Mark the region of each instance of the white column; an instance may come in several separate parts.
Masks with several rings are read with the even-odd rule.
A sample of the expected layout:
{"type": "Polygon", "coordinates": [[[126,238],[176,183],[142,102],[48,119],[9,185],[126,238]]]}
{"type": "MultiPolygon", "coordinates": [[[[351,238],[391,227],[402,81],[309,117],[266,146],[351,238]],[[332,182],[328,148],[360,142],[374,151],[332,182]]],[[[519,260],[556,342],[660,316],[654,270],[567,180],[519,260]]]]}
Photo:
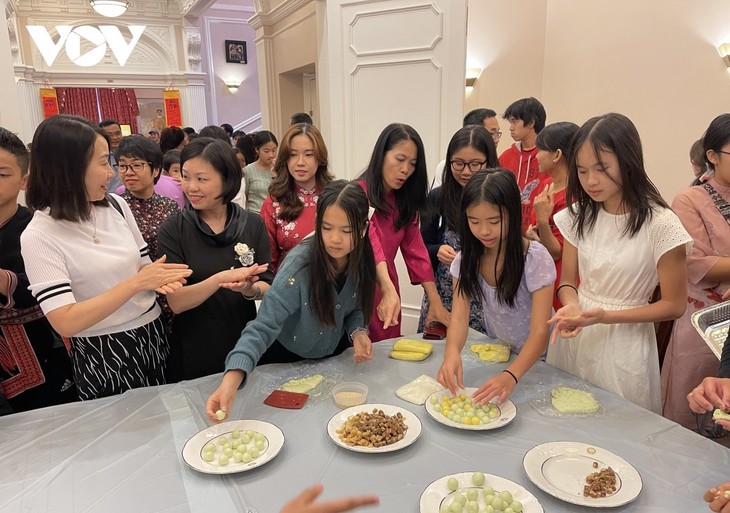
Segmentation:
{"type": "Polygon", "coordinates": [[[15,39],[15,24],[13,19],[7,20],[5,16],[5,8],[0,18],[3,22],[0,28],[0,89],[3,93],[0,103],[0,125],[16,133],[24,142],[28,142],[33,132],[28,133],[23,125],[23,120],[20,101],[16,87],[14,68],[14,60],[10,38],[11,33],[15,39]]]}
{"type": "Polygon", "coordinates": [[[16,90],[18,97],[18,104],[23,115],[21,120],[24,134],[27,134],[27,142],[30,142],[37,126],[43,121],[44,117],[40,93],[40,86],[33,77],[35,73],[33,69],[27,66],[21,65],[15,65],[16,86],[16,90]]]}
{"type": "Polygon", "coordinates": [[[188,78],[187,85],[179,87],[181,98],[181,106],[183,118],[183,124],[186,126],[191,126],[198,130],[209,124],[207,119],[206,102],[206,98],[203,79],[203,75],[189,76],[192,74],[187,74],[188,78]]]}
{"type": "Polygon", "coordinates": [[[261,123],[264,128],[275,133],[282,133],[280,125],[280,118],[279,85],[276,74],[276,67],[274,61],[273,43],[270,36],[264,34],[268,27],[262,27],[257,29],[256,46],[257,56],[259,64],[259,90],[261,109],[261,123]]]}

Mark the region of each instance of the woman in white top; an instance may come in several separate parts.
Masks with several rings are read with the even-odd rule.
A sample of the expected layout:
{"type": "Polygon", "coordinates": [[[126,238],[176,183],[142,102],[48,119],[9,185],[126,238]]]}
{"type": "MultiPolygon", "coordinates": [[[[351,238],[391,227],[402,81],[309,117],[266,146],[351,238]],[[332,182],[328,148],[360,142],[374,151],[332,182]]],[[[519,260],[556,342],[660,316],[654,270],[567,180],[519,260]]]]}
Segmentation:
{"type": "Polygon", "coordinates": [[[165,383],[165,366],[169,348],[154,291],[169,293],[180,287],[191,272],[185,264],[166,264],[164,256],[153,263],[127,203],[121,198],[107,193],[107,184],[113,173],[108,163],[109,145],[106,135],[87,120],[77,116],[59,115],[47,119],[40,124],[33,138],[30,174],[26,198],[28,205],[36,213],[21,238],[22,253],[32,292],[54,329],[65,338],[70,350],[80,399],[89,399],[116,394],[132,388],[165,383]]]}

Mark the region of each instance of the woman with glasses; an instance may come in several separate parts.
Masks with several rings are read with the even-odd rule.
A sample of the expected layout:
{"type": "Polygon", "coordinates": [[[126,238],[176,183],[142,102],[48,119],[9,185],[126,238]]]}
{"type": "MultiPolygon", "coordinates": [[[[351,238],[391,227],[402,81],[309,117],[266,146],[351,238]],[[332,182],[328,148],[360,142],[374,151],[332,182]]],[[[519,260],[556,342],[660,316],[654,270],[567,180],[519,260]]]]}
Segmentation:
{"type": "MultiPolygon", "coordinates": [[[[463,188],[478,170],[499,166],[494,139],[482,125],[468,125],[456,132],[452,138],[447,149],[444,171],[442,177],[442,185],[432,190],[428,197],[428,211],[430,215],[421,225],[421,233],[428,252],[434,272],[438,294],[445,308],[451,312],[453,293],[453,278],[450,272],[450,265],[461,247],[458,234],[459,228],[461,196],[463,188]]],[[[482,332],[486,332],[481,305],[478,300],[471,300],[469,327],[482,332]]],[[[418,331],[422,332],[427,328],[426,319],[430,304],[428,296],[424,295],[422,302],[418,331]]]]}
{"type": "Polygon", "coordinates": [[[730,290],[730,114],[722,114],[711,122],[703,138],[703,150],[705,162],[714,175],[702,184],[690,187],[679,193],[672,203],[672,207],[694,242],[686,261],[688,288],[687,309],[683,316],[675,321],[661,370],[662,386],[662,415],[690,429],[697,429],[697,421],[687,405],[687,395],[704,377],[718,375],[719,363],[717,358],[692,326],[691,319],[695,311],[721,303],[730,290]]]}
{"type": "Polygon", "coordinates": [[[155,260],[159,257],[157,237],[160,226],[167,218],[180,211],[178,204],[173,200],[155,193],[154,185],[160,180],[163,156],[159,146],[149,139],[139,135],[134,135],[123,139],[117,149],[116,154],[120,176],[125,189],[121,197],[128,203],[142,235],[149,247],[151,260],[155,260]]]}

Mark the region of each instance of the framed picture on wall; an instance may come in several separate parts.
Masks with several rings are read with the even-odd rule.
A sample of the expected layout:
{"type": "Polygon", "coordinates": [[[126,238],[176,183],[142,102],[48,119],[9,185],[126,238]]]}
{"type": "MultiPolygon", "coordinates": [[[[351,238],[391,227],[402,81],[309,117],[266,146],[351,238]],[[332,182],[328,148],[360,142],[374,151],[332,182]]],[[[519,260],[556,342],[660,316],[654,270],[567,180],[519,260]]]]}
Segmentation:
{"type": "Polygon", "coordinates": [[[246,41],[226,40],[225,39],[226,63],[232,63],[247,64],[246,41]]]}

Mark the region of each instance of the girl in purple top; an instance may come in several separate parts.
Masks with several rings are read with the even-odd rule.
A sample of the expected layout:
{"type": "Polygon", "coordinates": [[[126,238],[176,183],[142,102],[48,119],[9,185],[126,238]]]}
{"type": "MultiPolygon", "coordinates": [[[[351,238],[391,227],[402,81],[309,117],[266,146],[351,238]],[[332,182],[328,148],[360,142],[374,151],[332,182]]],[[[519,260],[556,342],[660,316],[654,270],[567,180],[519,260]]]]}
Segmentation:
{"type": "Polygon", "coordinates": [[[481,403],[497,398],[500,404],[508,398],[518,381],[545,352],[549,334],[548,321],[552,312],[553,286],[556,274],[553,260],[546,248],[538,242],[527,240],[522,234],[520,192],[513,174],[502,168],[477,172],[464,188],[461,203],[460,238],[462,242],[462,249],[451,264],[451,272],[455,279],[451,323],[448,330],[444,359],[437,379],[454,394],[464,386],[460,354],[466,342],[468,331],[470,299],[475,298],[482,302],[487,334],[508,344],[518,353],[505,370],[483,383],[473,395],[475,401],[481,403]]]}

